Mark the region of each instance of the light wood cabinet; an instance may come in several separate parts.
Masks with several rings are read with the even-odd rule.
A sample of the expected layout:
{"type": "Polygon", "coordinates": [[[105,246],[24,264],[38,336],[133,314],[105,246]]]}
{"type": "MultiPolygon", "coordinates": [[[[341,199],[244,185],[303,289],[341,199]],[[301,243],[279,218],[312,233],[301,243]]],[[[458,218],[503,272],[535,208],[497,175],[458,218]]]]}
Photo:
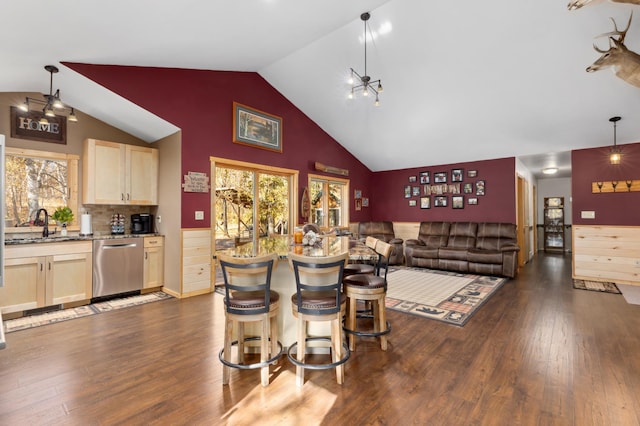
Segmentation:
{"type": "Polygon", "coordinates": [[[144,253],[143,288],[147,289],[148,288],[161,287],[164,283],[164,249],[163,245],[164,239],[162,236],[157,236],[153,237],[144,237],[144,253]]]}
{"type": "Polygon", "coordinates": [[[77,301],[89,300],[92,296],[92,243],[88,241],[75,242],[29,244],[5,247],[5,286],[0,288],[0,310],[4,313],[16,312],[77,301]]]}
{"type": "Polygon", "coordinates": [[[159,155],[157,149],[147,147],[130,145],[92,139],[85,139],[83,147],[83,204],[99,204],[120,205],[124,204],[137,205],[158,205],[158,173],[159,155]]]}

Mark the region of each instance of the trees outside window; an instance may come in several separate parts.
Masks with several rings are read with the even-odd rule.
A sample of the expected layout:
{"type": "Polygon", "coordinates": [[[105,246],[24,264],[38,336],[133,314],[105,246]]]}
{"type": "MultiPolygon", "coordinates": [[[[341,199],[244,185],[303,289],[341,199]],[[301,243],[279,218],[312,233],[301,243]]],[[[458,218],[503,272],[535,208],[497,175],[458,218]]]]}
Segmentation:
{"type": "Polygon", "coordinates": [[[309,175],[309,183],[311,206],[311,222],[323,228],[328,228],[348,226],[349,220],[349,181],[345,179],[329,178],[325,176],[315,175],[309,175]]]}

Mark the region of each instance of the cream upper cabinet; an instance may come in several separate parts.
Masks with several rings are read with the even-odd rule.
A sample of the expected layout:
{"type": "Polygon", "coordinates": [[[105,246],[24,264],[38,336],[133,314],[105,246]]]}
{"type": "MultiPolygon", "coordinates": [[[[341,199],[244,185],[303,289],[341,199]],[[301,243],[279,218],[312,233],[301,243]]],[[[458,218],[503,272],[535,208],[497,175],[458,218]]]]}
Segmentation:
{"type": "Polygon", "coordinates": [[[84,140],[83,158],[83,204],[101,204],[120,205],[124,204],[139,205],[157,205],[158,193],[158,168],[159,158],[157,149],[92,139],[84,140]]]}

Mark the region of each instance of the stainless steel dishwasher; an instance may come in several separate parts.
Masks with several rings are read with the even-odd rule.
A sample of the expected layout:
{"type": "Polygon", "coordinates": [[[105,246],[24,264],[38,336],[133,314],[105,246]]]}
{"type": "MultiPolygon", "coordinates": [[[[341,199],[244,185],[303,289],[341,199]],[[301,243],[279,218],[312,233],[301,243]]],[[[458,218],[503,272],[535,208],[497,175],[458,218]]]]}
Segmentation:
{"type": "Polygon", "coordinates": [[[140,290],[143,286],[143,263],[144,249],[143,238],[119,238],[115,239],[98,239],[93,241],[93,298],[140,290]]]}

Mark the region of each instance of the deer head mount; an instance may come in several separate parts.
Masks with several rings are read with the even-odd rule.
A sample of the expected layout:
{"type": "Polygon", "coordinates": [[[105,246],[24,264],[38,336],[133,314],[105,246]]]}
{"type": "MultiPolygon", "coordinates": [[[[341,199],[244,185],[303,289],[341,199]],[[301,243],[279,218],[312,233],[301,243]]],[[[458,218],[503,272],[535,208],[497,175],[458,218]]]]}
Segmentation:
{"type": "MultiPolygon", "coordinates": [[[[602,0],[573,0],[568,3],[568,10],[576,10],[584,6],[597,4],[602,2],[602,0]]],[[[629,4],[640,5],[640,0],[610,0],[611,2],[616,3],[622,3],[629,4]]]]}
{"type": "Polygon", "coordinates": [[[612,68],[616,76],[622,79],[626,82],[640,88],[640,55],[632,51],[628,50],[624,43],[624,39],[632,21],[632,12],[625,30],[619,30],[614,19],[610,18],[613,22],[614,26],[614,31],[602,34],[595,38],[608,37],[609,46],[609,50],[603,50],[599,48],[594,44],[593,46],[596,51],[602,54],[592,65],[586,68],[586,72],[593,72],[607,68],[612,68]]]}

